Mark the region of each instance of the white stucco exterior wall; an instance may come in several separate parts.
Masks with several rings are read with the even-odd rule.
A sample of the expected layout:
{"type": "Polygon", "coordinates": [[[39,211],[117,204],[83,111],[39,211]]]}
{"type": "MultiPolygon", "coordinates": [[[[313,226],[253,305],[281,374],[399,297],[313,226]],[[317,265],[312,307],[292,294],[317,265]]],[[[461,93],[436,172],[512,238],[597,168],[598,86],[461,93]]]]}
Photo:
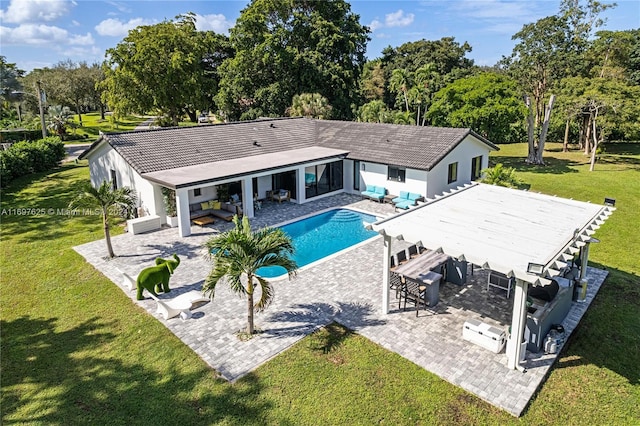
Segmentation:
{"type": "Polygon", "coordinates": [[[104,180],[111,181],[111,170],[115,170],[117,186],[120,187],[130,187],[137,198],[137,207],[142,207],[151,215],[158,215],[165,220],[164,203],[161,192],[160,187],[151,183],[140,176],[125,160],[122,156],[106,143],[101,143],[103,144],[92,151],[87,158],[89,164],[91,183],[94,187],[100,186],[104,180]]]}
{"type": "Polygon", "coordinates": [[[482,169],[488,167],[488,160],[490,149],[487,145],[471,135],[469,135],[434,167],[427,173],[427,197],[431,198],[438,194],[465,184],[471,182],[471,175],[472,171],[471,166],[473,157],[482,156],[482,169]],[[449,164],[458,162],[457,175],[457,180],[449,184],[447,181],[449,164]]]}

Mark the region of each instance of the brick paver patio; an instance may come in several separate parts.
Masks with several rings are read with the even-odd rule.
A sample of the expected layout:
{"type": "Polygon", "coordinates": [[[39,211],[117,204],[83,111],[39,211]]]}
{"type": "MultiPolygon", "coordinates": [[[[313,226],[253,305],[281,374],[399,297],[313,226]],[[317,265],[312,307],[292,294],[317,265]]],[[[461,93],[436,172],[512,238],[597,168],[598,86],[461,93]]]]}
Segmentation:
{"type": "MultiPolygon", "coordinates": [[[[504,292],[494,289],[486,292],[486,273],[478,270],[463,288],[446,282],[440,289],[440,304],[416,317],[414,310],[401,311],[392,293],[389,315],[383,315],[381,307],[382,251],[381,237],[377,237],[329,259],[303,268],[295,279],[274,282],[275,300],[265,312],[256,315],[256,326],[262,333],[247,341],[241,341],[234,333],[246,327],[246,304],[225,285],[220,285],[213,301],[195,309],[192,318],[184,321],[178,318],[165,320],[155,312],[156,304],[151,298],[135,301],[135,291],[126,290],[118,269],[135,277],[142,268],[151,265],[156,257],[167,257],[176,252],[183,261],[171,280],[172,292],[160,297],[172,298],[183,292],[200,288],[211,267],[202,250],[202,245],[211,235],[229,229],[233,224],[217,221],[213,226],[192,226],[192,236],[180,239],[177,229],[165,229],[141,235],[123,234],[112,239],[114,251],[121,256],[107,262],[103,240],[75,247],[77,252],[120,287],[131,299],[163,323],[223,377],[233,382],[275,356],[318,328],[335,320],[390,350],[399,354],[444,379],[517,416],[521,415],[558,355],[527,353],[526,373],[506,368],[505,353],[495,354],[462,339],[462,326],[467,319],[476,318],[506,330],[511,322],[512,299],[507,299],[504,292]]],[[[393,214],[393,206],[364,200],[352,195],[339,194],[302,205],[265,202],[252,221],[254,227],[274,225],[329,208],[346,206],[383,216],[393,214]]],[[[587,274],[589,282],[586,303],[574,303],[564,323],[567,338],[577,325],[606,277],[607,271],[589,268],[587,274]]],[[[398,241],[392,250],[404,248],[408,243],[398,241]]]]}

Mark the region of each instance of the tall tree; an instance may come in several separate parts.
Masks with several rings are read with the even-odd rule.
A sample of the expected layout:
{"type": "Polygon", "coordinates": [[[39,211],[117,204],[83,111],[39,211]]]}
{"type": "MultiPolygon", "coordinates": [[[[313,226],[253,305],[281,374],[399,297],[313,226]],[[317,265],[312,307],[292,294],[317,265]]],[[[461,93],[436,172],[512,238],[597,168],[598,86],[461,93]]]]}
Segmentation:
{"type": "MultiPolygon", "coordinates": [[[[24,75],[24,71],[17,68],[16,63],[8,63],[5,56],[0,55],[0,119],[2,119],[7,105],[21,101],[21,97],[18,93],[22,91],[22,86],[19,80],[24,75]]],[[[20,118],[19,106],[17,106],[18,110],[18,118],[20,118]]]]}
{"type": "Polygon", "coordinates": [[[382,63],[380,59],[375,59],[375,60],[367,62],[364,66],[363,72],[360,81],[360,90],[362,98],[368,101],[383,99],[385,88],[385,80],[384,71],[382,67],[382,63]]]}
{"type": "Polygon", "coordinates": [[[517,83],[506,76],[494,73],[482,73],[477,75],[457,80],[436,93],[433,103],[427,114],[433,125],[453,127],[469,127],[493,142],[500,143],[519,142],[524,134],[524,121],[527,111],[521,99],[517,83]]]}
{"type": "Polygon", "coordinates": [[[529,148],[526,162],[533,164],[544,164],[543,155],[545,136],[544,128],[550,117],[553,101],[548,92],[554,83],[562,78],[565,72],[565,60],[569,47],[567,38],[568,28],[566,20],[555,16],[539,19],[536,23],[527,24],[517,33],[512,38],[519,41],[514,48],[510,57],[502,59],[503,64],[507,66],[509,74],[517,80],[525,93],[525,102],[529,110],[528,121],[528,142],[529,148]],[[547,99],[551,100],[547,107],[547,99]]]}
{"type": "Polygon", "coordinates": [[[74,210],[80,208],[96,209],[100,211],[109,259],[115,257],[110,236],[110,218],[114,215],[120,215],[126,212],[131,212],[135,205],[136,198],[130,188],[126,187],[114,189],[112,183],[106,180],[96,189],[87,182],[82,189],[69,204],[69,210],[74,210]]]}
{"type": "MultiPolygon", "coordinates": [[[[382,51],[381,65],[384,71],[385,81],[390,84],[391,74],[397,69],[403,69],[412,76],[419,68],[431,63],[431,72],[438,76],[430,90],[434,94],[448,83],[470,74],[473,69],[473,60],[466,58],[466,54],[471,52],[471,46],[467,43],[460,44],[452,37],[445,37],[439,40],[423,40],[405,43],[396,48],[388,47],[382,51]]],[[[387,86],[384,100],[389,108],[393,108],[396,101],[396,92],[387,86]]]]}
{"type": "Polygon", "coordinates": [[[103,101],[119,113],[157,111],[166,116],[173,125],[177,125],[181,116],[186,113],[194,123],[197,119],[196,110],[208,109],[217,87],[217,69],[214,69],[219,56],[226,57],[227,49],[225,37],[209,32],[197,32],[194,14],[177,16],[175,21],[165,21],[156,25],[140,26],[130,31],[126,37],[116,47],[107,50],[104,66],[105,80],[98,86],[103,91],[103,101]]]}
{"type": "Polygon", "coordinates": [[[233,221],[235,228],[209,239],[205,244],[213,262],[213,268],[205,280],[202,291],[213,299],[218,283],[224,279],[229,285],[233,291],[247,297],[247,331],[249,335],[254,334],[254,309],[260,311],[266,308],[273,298],[273,289],[269,281],[257,274],[258,269],[263,267],[278,266],[284,268],[290,278],[296,275],[297,265],[291,257],[294,251],[294,247],[290,237],[279,228],[263,228],[253,232],[246,216],[242,219],[234,216],[233,221]],[[254,296],[257,286],[260,290],[260,298],[254,305],[254,296]]]}
{"type": "Polygon", "coordinates": [[[223,62],[221,73],[220,90],[216,100],[232,119],[249,119],[261,116],[281,116],[285,111],[296,93],[318,93],[325,97],[333,107],[335,117],[345,119],[352,115],[352,104],[358,93],[358,81],[365,59],[364,55],[368,38],[368,28],[359,24],[359,17],[351,12],[349,4],[342,0],[317,1],[295,0],[253,0],[242,12],[230,34],[230,40],[236,52],[236,56],[223,62]]]}

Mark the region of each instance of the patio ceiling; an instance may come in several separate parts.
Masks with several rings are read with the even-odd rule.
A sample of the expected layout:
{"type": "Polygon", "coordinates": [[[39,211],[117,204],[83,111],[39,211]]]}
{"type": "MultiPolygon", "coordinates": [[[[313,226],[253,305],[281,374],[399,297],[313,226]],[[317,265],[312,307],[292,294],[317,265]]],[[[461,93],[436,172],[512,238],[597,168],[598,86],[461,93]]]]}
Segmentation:
{"type": "Polygon", "coordinates": [[[536,193],[477,183],[473,183],[398,215],[373,223],[372,228],[381,234],[415,243],[420,242],[427,248],[441,251],[455,258],[515,277],[532,284],[545,284],[547,280],[526,272],[529,263],[541,264],[553,275],[554,270],[562,268],[608,217],[615,208],[536,193]]]}
{"type": "Polygon", "coordinates": [[[145,173],[141,175],[147,179],[173,189],[182,188],[229,178],[296,165],[333,158],[343,158],[349,152],[345,150],[315,146],[310,147],[226,160],[145,173]]]}

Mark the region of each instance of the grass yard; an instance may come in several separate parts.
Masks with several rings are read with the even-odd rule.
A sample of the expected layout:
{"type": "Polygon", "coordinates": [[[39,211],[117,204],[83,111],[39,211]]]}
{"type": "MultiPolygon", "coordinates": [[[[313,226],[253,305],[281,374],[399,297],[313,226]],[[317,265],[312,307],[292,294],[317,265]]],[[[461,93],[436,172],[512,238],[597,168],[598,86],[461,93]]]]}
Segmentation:
{"type": "MultiPolygon", "coordinates": [[[[3,424],[222,424],[226,425],[247,424],[516,424],[638,424],[640,394],[640,268],[637,261],[640,250],[640,231],[637,226],[640,207],[640,145],[610,148],[591,174],[581,153],[548,152],[549,167],[535,168],[522,164],[525,145],[506,146],[491,160],[517,167],[519,176],[534,190],[601,203],[605,196],[616,198],[618,209],[596,235],[603,243],[594,245],[591,260],[611,273],[547,381],[522,418],[517,419],[335,323],[308,337],[233,385],[217,378],[204,362],[155,319],[129,301],[122,291],[75,253],[71,246],[102,238],[99,217],[84,216],[3,214],[0,236],[1,305],[1,420],[3,424]]],[[[65,165],[54,172],[17,179],[2,195],[2,209],[33,208],[64,209],[81,182],[89,179],[86,163],[65,165]]]]}
{"type": "MultiPolygon", "coordinates": [[[[138,116],[126,116],[116,120],[111,115],[107,115],[103,121],[99,112],[93,112],[82,114],[83,126],[79,126],[78,114],[73,115],[71,122],[80,127],[75,130],[75,134],[83,134],[88,135],[87,141],[77,140],[70,142],[75,143],[92,142],[99,137],[99,132],[107,133],[110,132],[118,132],[134,130],[135,127],[146,119],[138,116]]],[[[69,133],[74,134],[74,130],[70,128],[69,133]]]]}

